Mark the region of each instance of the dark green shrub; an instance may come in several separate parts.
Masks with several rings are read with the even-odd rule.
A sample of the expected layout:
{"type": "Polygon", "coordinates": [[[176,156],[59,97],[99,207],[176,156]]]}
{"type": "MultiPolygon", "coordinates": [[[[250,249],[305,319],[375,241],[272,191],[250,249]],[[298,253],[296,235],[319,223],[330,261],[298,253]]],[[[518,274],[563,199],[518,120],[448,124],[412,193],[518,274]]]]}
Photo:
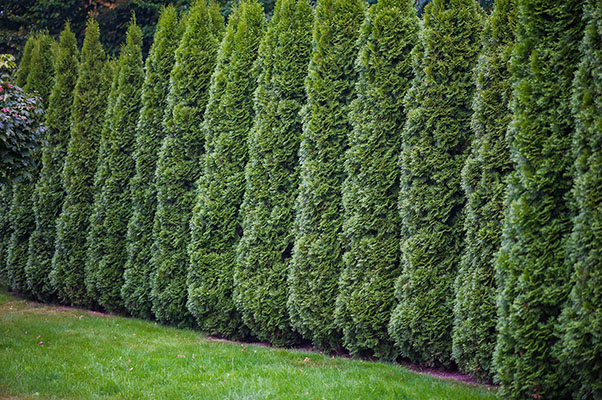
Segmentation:
{"type": "Polygon", "coordinates": [[[387,332],[391,311],[395,304],[394,287],[395,280],[400,274],[400,219],[398,207],[400,170],[398,160],[401,147],[401,134],[406,118],[403,100],[413,77],[412,63],[410,53],[418,39],[419,21],[412,3],[406,0],[382,0],[370,8],[361,30],[359,55],[356,64],[359,76],[356,88],[357,97],[351,105],[350,120],[353,128],[349,137],[349,147],[345,156],[345,169],[347,176],[342,188],[344,211],[343,230],[348,246],[344,256],[345,266],[341,274],[335,314],[336,321],[343,333],[343,344],[353,354],[367,354],[390,359],[395,358],[396,352],[387,332]]]}
{"type": "Polygon", "coordinates": [[[320,0],[317,5],[313,33],[313,46],[306,85],[308,103],[304,108],[304,122],[299,154],[300,160],[300,190],[296,201],[295,240],[289,278],[290,291],[288,306],[293,326],[317,347],[323,349],[340,348],[341,336],[334,319],[335,303],[338,292],[338,279],[343,266],[343,210],[341,189],[345,175],[344,168],[344,153],[347,148],[348,134],[351,129],[348,113],[350,104],[354,97],[357,74],[354,68],[354,62],[358,53],[359,30],[364,17],[364,2],[360,0],[320,0]]]}
{"type": "Polygon", "coordinates": [[[233,298],[233,281],[236,247],[242,235],[242,220],[239,212],[244,190],[244,170],[247,159],[247,138],[253,122],[253,96],[257,83],[257,70],[253,65],[257,56],[259,43],[264,32],[265,18],[262,6],[255,0],[249,0],[239,3],[236,15],[231,21],[220,51],[220,60],[214,74],[204,126],[206,141],[203,174],[199,180],[198,192],[191,222],[190,263],[188,308],[197,320],[200,328],[208,332],[229,337],[244,335],[240,313],[235,309],[233,298]]]}
{"type": "Polygon", "coordinates": [[[308,0],[279,0],[267,31],[260,45],[257,66],[259,70],[258,87],[255,93],[254,109],[255,117],[248,141],[249,159],[245,170],[246,186],[242,205],[240,210],[243,230],[243,236],[238,245],[234,284],[234,298],[236,306],[241,312],[244,322],[258,338],[279,345],[289,345],[298,340],[298,336],[291,328],[286,305],[288,294],[287,274],[294,238],[292,231],[294,216],[293,207],[299,185],[297,156],[302,127],[299,111],[306,100],[304,85],[311,48],[311,28],[313,21],[313,11],[308,0]]]}
{"type": "Polygon", "coordinates": [[[134,153],[135,167],[135,174],[130,182],[132,214],[129,222],[126,240],[127,244],[127,259],[124,270],[124,284],[120,291],[125,306],[131,315],[144,318],[152,318],[150,292],[152,232],[156,207],[156,195],[155,174],[158,155],[157,151],[165,135],[163,121],[168,98],[170,73],[175,62],[175,52],[181,36],[182,28],[178,21],[178,15],[174,7],[170,6],[162,10],[146,64],[145,78],[142,90],[142,106],[136,130],[136,144],[134,153]]]}
{"type": "Polygon", "coordinates": [[[417,74],[420,78],[413,81],[414,87],[408,99],[408,118],[402,137],[400,201],[401,227],[402,272],[396,283],[396,293],[399,303],[392,313],[389,330],[399,349],[402,356],[421,364],[451,366],[451,357],[454,295],[453,288],[464,240],[464,209],[465,199],[460,177],[472,137],[470,122],[472,113],[471,106],[474,88],[472,71],[480,50],[480,38],[483,13],[475,0],[434,0],[425,9],[421,44],[422,56],[418,66],[422,71],[417,74]]]}
{"type": "Polygon", "coordinates": [[[494,360],[500,385],[500,395],[509,399],[542,398],[566,398],[570,389],[562,377],[564,366],[559,362],[553,349],[558,340],[556,327],[561,310],[570,292],[569,269],[566,263],[566,241],[572,229],[570,195],[572,184],[572,166],[571,141],[574,125],[571,110],[571,89],[574,73],[579,61],[579,43],[583,35],[582,13],[584,1],[560,1],[520,0],[518,4],[518,25],[511,67],[514,89],[511,105],[513,116],[508,132],[514,169],[510,180],[501,250],[496,263],[499,291],[499,306],[498,337],[494,360]]]}
{"type": "Polygon", "coordinates": [[[190,240],[190,231],[189,224],[194,202],[196,182],[202,169],[200,165],[205,138],[202,130],[203,114],[207,104],[210,78],[216,64],[217,52],[221,31],[215,27],[205,0],[198,0],[191,9],[187,21],[187,26],[175,56],[175,65],[171,73],[171,89],[169,94],[165,124],[167,135],[163,141],[157,163],[156,181],[157,189],[157,207],[154,224],[154,239],[152,259],[153,269],[151,280],[152,310],[159,321],[180,326],[189,326],[193,324],[193,319],[186,306],[187,296],[187,286],[186,281],[189,262],[187,247],[190,240]]]}

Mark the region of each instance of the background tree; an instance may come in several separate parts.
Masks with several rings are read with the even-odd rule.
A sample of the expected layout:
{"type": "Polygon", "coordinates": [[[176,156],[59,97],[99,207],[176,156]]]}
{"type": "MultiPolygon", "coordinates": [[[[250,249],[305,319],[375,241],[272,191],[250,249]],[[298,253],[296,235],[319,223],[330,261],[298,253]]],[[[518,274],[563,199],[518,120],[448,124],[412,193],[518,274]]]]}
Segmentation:
{"type": "Polygon", "coordinates": [[[202,330],[227,336],[238,336],[244,334],[240,313],[235,308],[233,297],[233,281],[236,247],[242,235],[242,221],[239,214],[244,188],[244,170],[247,159],[247,138],[253,122],[253,96],[257,83],[257,70],[253,65],[257,56],[259,44],[265,29],[265,18],[262,7],[256,0],[247,0],[239,4],[238,16],[234,19],[220,51],[222,57],[227,57],[231,46],[231,58],[229,64],[220,63],[214,79],[223,79],[218,75],[223,73],[227,81],[221,93],[212,89],[210,103],[205,116],[206,141],[203,174],[200,179],[191,225],[192,236],[190,244],[190,272],[188,280],[189,297],[188,306],[202,330]]]}
{"type": "Polygon", "coordinates": [[[509,63],[514,41],[514,29],[516,25],[516,0],[498,0],[483,34],[483,48],[476,71],[476,89],[473,105],[472,128],[474,135],[470,152],[462,172],[462,184],[467,200],[465,210],[465,246],[455,284],[455,292],[453,342],[453,357],[461,370],[481,379],[490,381],[495,372],[491,361],[496,339],[497,310],[494,260],[495,254],[500,249],[502,224],[504,213],[504,198],[511,168],[510,153],[506,137],[507,128],[511,118],[508,105],[511,94],[511,81],[509,63]]]}
{"type": "Polygon", "coordinates": [[[340,332],[333,318],[338,287],[339,274],[343,267],[342,224],[343,211],[341,189],[345,175],[343,155],[348,145],[348,133],[351,129],[348,113],[350,104],[354,97],[354,87],[357,74],[354,68],[354,61],[358,53],[359,30],[364,16],[364,2],[360,0],[320,0],[317,5],[313,33],[313,46],[306,85],[308,102],[303,111],[304,122],[300,148],[300,188],[296,204],[295,241],[289,276],[290,292],[288,306],[293,326],[317,347],[323,349],[332,349],[340,346],[340,332]]]}
{"type": "Polygon", "coordinates": [[[497,367],[501,395],[509,399],[540,398],[565,398],[571,389],[562,378],[562,367],[552,349],[559,339],[555,331],[561,309],[569,294],[569,269],[565,263],[567,239],[571,231],[571,217],[570,192],[572,184],[571,168],[572,164],[571,141],[574,124],[571,114],[571,87],[575,70],[579,62],[579,43],[583,35],[584,24],[582,18],[583,1],[560,1],[551,3],[537,0],[520,0],[518,4],[518,27],[516,35],[516,44],[511,62],[512,78],[515,82],[511,105],[513,116],[508,132],[514,169],[509,186],[508,204],[501,249],[496,265],[500,292],[499,307],[498,338],[494,361],[497,367]]]}
{"type": "Polygon", "coordinates": [[[82,306],[88,303],[84,281],[84,267],[86,256],[86,233],[88,229],[88,221],[92,208],[94,188],[93,184],[99,140],[106,108],[109,84],[112,79],[112,69],[109,64],[104,68],[105,53],[99,41],[99,32],[98,25],[94,19],[89,19],[81,54],[81,60],[75,89],[71,115],[71,131],[62,173],[62,183],[66,193],[60,217],[57,222],[57,234],[55,250],[52,263],[51,282],[57,291],[60,302],[82,306]]]}
{"type": "Polygon", "coordinates": [[[586,23],[585,35],[581,44],[581,61],[576,72],[572,108],[576,124],[573,139],[573,154],[575,161],[573,195],[575,200],[577,213],[570,243],[569,263],[572,267],[571,273],[573,285],[569,301],[565,307],[560,323],[563,336],[557,348],[559,357],[573,374],[572,378],[576,381],[573,389],[573,397],[581,399],[594,399],[602,397],[602,343],[599,339],[602,333],[602,267],[602,232],[599,227],[602,226],[602,198],[600,194],[602,187],[602,88],[602,29],[602,3],[590,0],[586,2],[584,14],[586,23]]]}
{"type": "Polygon", "coordinates": [[[207,103],[210,78],[216,64],[217,50],[222,30],[214,25],[206,0],[198,0],[192,8],[188,17],[186,29],[176,53],[176,62],[171,74],[171,88],[168,99],[168,107],[165,116],[165,126],[167,134],[162,144],[157,165],[156,179],[157,189],[157,208],[155,216],[152,262],[154,270],[152,274],[152,310],[160,322],[183,326],[193,325],[193,319],[186,306],[187,296],[186,280],[188,268],[188,258],[187,247],[190,240],[190,231],[189,224],[194,202],[195,187],[201,170],[200,163],[205,139],[202,130],[203,114],[207,103]]]}
{"type": "Polygon", "coordinates": [[[158,155],[156,149],[160,146],[166,132],[162,121],[167,107],[170,73],[175,62],[175,52],[181,36],[183,26],[178,21],[178,14],[174,7],[169,6],[161,13],[152,45],[145,66],[145,78],[142,90],[142,106],[136,130],[136,144],[134,152],[135,174],[130,182],[132,213],[128,226],[126,239],[127,247],[127,259],[124,269],[124,284],[121,290],[121,294],[125,306],[131,315],[144,318],[152,318],[150,292],[152,232],[156,207],[156,197],[155,172],[158,155]]]}
{"type": "Polygon", "coordinates": [[[350,114],[352,129],[349,138],[349,148],[345,155],[345,169],[347,176],[342,188],[345,214],[343,228],[348,247],[344,255],[345,266],[341,274],[335,314],[336,322],[344,334],[343,343],[353,354],[365,353],[379,357],[395,358],[396,352],[387,332],[391,309],[395,306],[394,283],[400,272],[399,234],[400,218],[398,208],[400,171],[398,161],[401,144],[401,134],[406,118],[403,100],[413,77],[412,63],[410,53],[418,37],[419,21],[410,0],[382,0],[370,8],[361,30],[361,46],[356,64],[359,76],[356,87],[357,97],[352,104],[350,114]]]}
{"type": "Polygon", "coordinates": [[[41,158],[42,164],[39,178],[35,187],[33,209],[35,224],[35,228],[29,239],[28,259],[25,271],[28,285],[33,294],[38,300],[47,302],[53,299],[54,290],[48,278],[52,267],[52,257],[55,249],[56,221],[61,211],[63,199],[65,195],[61,180],[61,175],[70,129],[69,119],[63,116],[70,114],[73,97],[73,92],[77,78],[78,60],[79,54],[75,36],[67,23],[61,34],[55,57],[54,69],[55,73],[54,85],[49,98],[47,110],[45,116],[47,145],[42,150],[41,158]]]}
{"type": "Polygon", "coordinates": [[[287,274],[294,238],[292,234],[293,208],[299,185],[297,156],[302,127],[302,123],[299,112],[306,99],[304,85],[311,48],[311,29],[313,22],[313,10],[308,0],[279,0],[267,31],[260,44],[257,65],[259,75],[254,104],[255,119],[248,140],[249,159],[245,171],[246,187],[240,211],[243,229],[243,236],[238,245],[234,284],[234,298],[236,306],[241,312],[244,322],[258,338],[279,345],[289,345],[300,339],[291,327],[286,305],[288,294],[287,274]]]}
{"type": "Polygon", "coordinates": [[[479,54],[482,12],[474,0],[434,0],[425,8],[422,38],[423,57],[420,62],[422,80],[413,80],[416,87],[408,109],[408,119],[402,137],[400,207],[402,227],[402,273],[395,284],[399,303],[392,313],[389,330],[403,356],[415,362],[430,365],[451,366],[451,337],[454,299],[453,288],[464,240],[463,211],[465,199],[460,180],[460,174],[467,156],[472,135],[470,125],[473,90],[472,70],[479,54]]]}
{"type": "Polygon", "coordinates": [[[27,80],[30,70],[32,53],[34,48],[37,44],[37,37],[33,35],[30,35],[25,44],[23,49],[23,53],[15,76],[15,81],[16,85],[23,88],[27,84],[27,80]]]}
{"type": "MultiPolygon", "coordinates": [[[[118,63],[117,94],[112,109],[112,119],[107,140],[107,155],[106,159],[107,175],[101,186],[95,189],[100,192],[99,201],[94,204],[94,212],[105,216],[98,238],[100,247],[99,251],[102,255],[99,264],[86,264],[86,285],[91,284],[98,294],[97,300],[100,306],[109,311],[120,311],[124,309],[121,293],[124,266],[127,258],[125,241],[128,221],[131,215],[131,204],[128,186],[131,178],[135,172],[135,163],[133,157],[136,127],[141,106],[141,94],[144,75],[141,46],[142,42],[142,33],[133,15],[125,44],[122,49],[118,63]]],[[[94,247],[94,242],[88,244],[94,247]]]]}

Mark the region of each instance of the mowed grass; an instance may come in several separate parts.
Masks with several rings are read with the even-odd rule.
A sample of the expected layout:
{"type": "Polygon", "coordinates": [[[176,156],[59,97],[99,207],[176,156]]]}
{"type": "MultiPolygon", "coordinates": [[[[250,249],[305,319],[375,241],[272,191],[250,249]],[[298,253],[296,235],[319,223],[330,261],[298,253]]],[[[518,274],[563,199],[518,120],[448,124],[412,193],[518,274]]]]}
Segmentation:
{"type": "Polygon", "coordinates": [[[175,329],[136,319],[99,315],[82,310],[45,306],[10,296],[5,289],[0,289],[0,398],[31,399],[310,399],[495,399],[493,391],[483,386],[472,385],[420,375],[394,364],[330,357],[317,353],[270,348],[261,346],[217,341],[195,331],[175,329]]]}

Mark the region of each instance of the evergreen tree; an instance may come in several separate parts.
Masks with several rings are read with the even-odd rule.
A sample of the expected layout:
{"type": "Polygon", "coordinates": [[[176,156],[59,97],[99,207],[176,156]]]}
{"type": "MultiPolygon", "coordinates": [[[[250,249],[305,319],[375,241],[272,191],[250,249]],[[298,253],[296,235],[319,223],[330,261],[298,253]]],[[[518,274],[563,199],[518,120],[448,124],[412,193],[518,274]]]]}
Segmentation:
{"type": "Polygon", "coordinates": [[[399,232],[400,218],[398,209],[399,187],[399,175],[398,160],[401,147],[401,134],[406,118],[403,100],[413,77],[412,63],[410,53],[417,39],[420,22],[411,2],[406,0],[382,0],[370,8],[361,30],[361,48],[356,64],[360,76],[356,87],[357,97],[351,105],[350,118],[353,129],[349,138],[349,146],[345,158],[346,179],[343,186],[344,223],[342,228],[349,247],[344,256],[345,266],[341,274],[335,314],[337,324],[344,334],[344,344],[353,354],[368,353],[379,357],[394,358],[396,353],[387,331],[391,310],[395,304],[394,283],[400,273],[399,232]]]}
{"type": "Polygon", "coordinates": [[[465,227],[466,233],[465,246],[455,284],[456,299],[454,304],[453,357],[461,370],[479,378],[490,381],[495,372],[491,362],[495,344],[497,315],[494,260],[501,243],[501,230],[504,213],[504,198],[511,168],[510,154],[506,138],[506,131],[511,118],[508,106],[511,90],[509,62],[514,40],[513,28],[516,24],[516,0],[498,0],[483,35],[483,49],[476,71],[476,90],[473,104],[472,129],[474,133],[471,150],[462,172],[462,183],[467,200],[465,210],[465,227]]]}
{"type": "Polygon", "coordinates": [[[34,36],[30,36],[27,40],[23,49],[23,54],[16,73],[15,78],[15,82],[17,86],[24,88],[27,83],[27,79],[30,71],[32,51],[33,51],[34,47],[37,47],[37,38],[34,36]]]}
{"type": "Polygon", "coordinates": [[[291,327],[286,306],[288,295],[287,274],[294,237],[292,233],[294,199],[298,193],[299,181],[297,167],[297,157],[302,126],[299,112],[306,99],[304,85],[311,48],[311,28],[314,14],[308,0],[279,0],[267,31],[260,44],[257,65],[259,69],[258,87],[255,93],[254,107],[255,117],[248,141],[249,159],[246,168],[246,187],[240,212],[243,223],[243,236],[237,248],[237,259],[234,280],[235,289],[234,296],[236,306],[241,312],[245,323],[258,338],[279,345],[291,344],[299,339],[291,327]]]}
{"type": "Polygon", "coordinates": [[[364,18],[364,2],[360,0],[318,0],[313,30],[313,46],[306,85],[308,102],[303,110],[304,120],[299,155],[300,188],[295,207],[296,213],[294,227],[295,239],[289,277],[290,292],[287,304],[293,326],[317,347],[323,349],[332,349],[340,346],[341,334],[334,320],[335,303],[338,292],[338,278],[344,265],[343,260],[342,232],[343,210],[341,190],[344,178],[344,153],[347,149],[348,133],[351,129],[348,112],[355,93],[354,88],[357,75],[353,65],[358,52],[359,29],[364,18]]]}
{"type": "Polygon", "coordinates": [[[434,0],[425,8],[422,41],[423,56],[419,63],[421,80],[413,80],[414,88],[408,101],[408,119],[402,135],[400,205],[402,236],[402,272],[396,283],[396,292],[399,303],[392,313],[389,330],[403,356],[415,362],[430,365],[451,365],[451,353],[454,297],[453,288],[464,240],[463,211],[465,199],[460,180],[461,171],[467,156],[472,135],[470,126],[473,89],[472,70],[479,54],[481,26],[483,18],[482,11],[474,0],[434,0]]]}
{"type": "Polygon", "coordinates": [[[145,78],[142,90],[142,106],[136,130],[136,145],[134,154],[135,166],[135,174],[130,183],[132,207],[132,215],[129,222],[126,240],[127,244],[127,259],[124,270],[124,284],[120,292],[125,306],[131,315],[144,318],[152,318],[150,292],[152,233],[156,204],[155,170],[158,156],[157,151],[165,135],[165,130],[162,122],[167,106],[167,95],[169,91],[169,77],[175,61],[175,51],[178,45],[182,30],[178,20],[178,14],[172,5],[163,10],[159,18],[153,42],[145,66],[145,78]]]}
{"type": "Polygon", "coordinates": [[[262,6],[255,0],[247,0],[239,4],[238,14],[231,22],[220,52],[221,58],[229,58],[229,65],[221,61],[215,73],[210,102],[205,115],[205,129],[206,141],[203,174],[199,181],[198,193],[192,219],[190,223],[192,234],[189,250],[190,254],[190,273],[188,279],[189,300],[188,307],[197,320],[202,330],[230,337],[244,335],[241,317],[234,304],[233,297],[233,281],[236,247],[242,234],[242,223],[239,212],[244,190],[244,170],[247,159],[247,138],[253,122],[253,96],[257,83],[257,70],[254,66],[265,25],[265,18],[262,6]],[[217,87],[222,73],[227,81],[221,92],[217,87]]]}
{"type": "Polygon", "coordinates": [[[12,198],[12,185],[8,183],[0,184],[0,210],[3,210],[0,213],[0,282],[6,285],[8,284],[8,273],[6,263],[7,253],[9,240],[12,233],[12,226],[8,212],[12,198]]]}
{"type": "Polygon", "coordinates": [[[197,0],[191,9],[187,21],[186,29],[176,53],[176,62],[171,74],[171,84],[165,121],[167,134],[160,149],[156,175],[157,189],[157,207],[154,224],[154,239],[152,261],[154,270],[151,277],[152,291],[152,310],[159,321],[180,326],[190,326],[194,322],[186,307],[187,295],[186,279],[188,268],[187,246],[190,240],[190,231],[189,224],[193,206],[195,186],[201,170],[200,162],[203,151],[204,137],[202,129],[203,113],[207,104],[210,78],[215,66],[220,33],[211,20],[206,0],[197,0]]]}
{"type": "Polygon", "coordinates": [[[581,44],[581,59],[574,83],[573,110],[576,126],[573,138],[573,154],[575,161],[573,193],[577,211],[570,246],[569,262],[572,267],[572,290],[560,322],[563,336],[558,347],[560,359],[569,366],[568,370],[573,372],[576,385],[572,389],[574,399],[602,399],[602,307],[602,230],[602,198],[600,194],[602,187],[602,84],[602,4],[598,1],[586,1],[584,14],[586,23],[585,35],[581,44]]]}
{"type": "Polygon", "coordinates": [[[41,301],[49,301],[53,299],[54,288],[50,285],[49,276],[52,266],[51,264],[55,246],[56,221],[61,210],[64,193],[61,180],[61,172],[64,162],[70,127],[69,120],[65,115],[70,115],[71,105],[73,101],[73,92],[77,78],[78,58],[78,50],[75,36],[71,31],[68,23],[60,36],[60,41],[55,58],[55,69],[56,77],[49,99],[46,114],[47,146],[42,149],[42,165],[40,175],[35,187],[33,209],[35,224],[35,229],[30,236],[28,260],[25,272],[28,286],[36,298],[41,301]]]}
{"type": "Polygon", "coordinates": [[[132,17],[127,33],[126,41],[121,51],[118,63],[117,90],[111,112],[111,121],[106,139],[106,160],[99,159],[99,164],[106,162],[106,179],[100,179],[101,186],[95,188],[99,194],[95,203],[93,215],[101,215],[102,228],[94,225],[100,221],[91,221],[90,230],[98,232],[87,245],[96,248],[92,255],[100,254],[101,257],[97,263],[96,256],[86,262],[86,286],[93,289],[89,294],[95,298],[100,306],[109,311],[120,311],[124,309],[121,291],[123,284],[123,272],[127,257],[125,241],[128,221],[131,215],[131,205],[128,185],[135,172],[135,163],[132,156],[134,151],[136,126],[141,106],[141,94],[144,77],[142,54],[142,31],[136,24],[135,17],[132,17]]]}
{"type": "MultiPolygon", "coordinates": [[[[29,238],[35,227],[33,208],[35,183],[38,179],[40,155],[38,150],[34,156],[35,165],[31,167],[31,177],[17,182],[13,185],[13,194],[9,211],[9,217],[13,228],[9,241],[7,251],[7,268],[9,286],[14,290],[24,294],[31,295],[31,291],[27,285],[25,270],[28,259],[29,238]]],[[[48,103],[49,87],[53,86],[53,79],[54,41],[48,34],[39,34],[31,51],[30,67],[26,85],[24,89],[28,92],[38,94],[45,108],[48,103]]]]}
{"type": "Polygon", "coordinates": [[[571,136],[574,126],[571,111],[571,88],[574,72],[579,61],[579,43],[583,35],[582,9],[584,1],[562,1],[520,0],[518,11],[518,26],[511,64],[512,78],[515,82],[511,105],[513,116],[508,132],[514,169],[510,180],[501,250],[496,263],[499,291],[499,306],[498,337],[494,359],[497,369],[501,395],[509,399],[542,398],[565,398],[569,389],[562,377],[563,368],[553,351],[554,344],[558,342],[556,327],[562,306],[566,302],[570,290],[569,269],[565,263],[567,239],[571,231],[571,216],[570,191],[572,184],[571,136]]]}
{"type": "Polygon", "coordinates": [[[51,281],[61,302],[81,306],[89,303],[84,282],[84,268],[86,256],[86,233],[88,229],[88,220],[91,212],[94,191],[93,184],[97,155],[97,150],[107,103],[107,94],[113,71],[109,64],[104,65],[105,53],[99,41],[99,31],[97,22],[91,18],[88,22],[81,54],[81,60],[75,89],[71,115],[71,131],[62,173],[62,183],[66,194],[57,224],[56,244],[52,264],[51,281]]]}

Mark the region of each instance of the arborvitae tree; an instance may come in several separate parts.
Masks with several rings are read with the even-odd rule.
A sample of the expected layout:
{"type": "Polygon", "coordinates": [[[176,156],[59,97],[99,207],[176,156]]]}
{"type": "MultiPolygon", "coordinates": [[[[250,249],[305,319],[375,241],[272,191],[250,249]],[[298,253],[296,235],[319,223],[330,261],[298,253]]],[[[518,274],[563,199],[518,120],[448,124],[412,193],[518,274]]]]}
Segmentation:
{"type": "Polygon", "coordinates": [[[357,97],[351,105],[350,118],[353,129],[349,138],[349,147],[345,156],[345,169],[347,176],[343,186],[343,203],[345,211],[343,229],[349,247],[344,256],[345,266],[341,274],[335,314],[337,324],[344,334],[344,345],[354,354],[367,353],[378,357],[395,358],[396,352],[387,332],[391,311],[395,304],[394,287],[395,280],[400,274],[399,228],[400,218],[398,209],[399,187],[399,154],[401,147],[401,134],[406,118],[403,99],[413,79],[411,52],[418,37],[419,21],[412,3],[407,0],[381,0],[370,8],[361,30],[361,48],[356,64],[360,76],[356,87],[357,97]]]}
{"type": "Polygon", "coordinates": [[[311,29],[313,21],[313,11],[308,0],[279,0],[267,31],[260,45],[257,66],[259,70],[258,86],[254,101],[255,121],[248,140],[249,160],[246,167],[246,187],[240,213],[243,224],[243,236],[237,248],[237,259],[234,280],[235,289],[234,296],[236,306],[241,312],[245,323],[258,338],[279,345],[289,345],[300,339],[291,327],[286,306],[288,295],[287,275],[294,238],[292,234],[294,200],[298,192],[299,182],[297,167],[297,157],[302,127],[302,123],[299,112],[306,99],[304,85],[311,48],[311,29]]]}
{"type": "Polygon", "coordinates": [[[203,114],[207,104],[210,78],[216,64],[217,53],[221,30],[216,29],[210,17],[208,6],[205,0],[197,0],[191,9],[187,21],[186,29],[176,53],[176,62],[171,75],[171,85],[165,122],[167,133],[160,150],[156,173],[157,189],[157,207],[153,231],[154,239],[152,261],[154,270],[152,274],[152,310],[159,321],[180,326],[189,326],[193,324],[193,319],[186,306],[187,297],[188,245],[190,238],[189,224],[194,202],[196,182],[201,171],[200,161],[203,153],[204,137],[202,128],[203,114]]]}
{"type": "Polygon", "coordinates": [[[600,194],[602,187],[602,83],[602,17],[602,2],[590,0],[586,2],[584,14],[586,23],[585,35],[581,44],[581,59],[574,83],[573,110],[576,126],[573,138],[573,154],[575,161],[573,195],[575,200],[577,212],[571,239],[569,260],[572,267],[572,290],[560,322],[563,336],[558,346],[559,358],[566,363],[575,383],[572,388],[575,399],[602,399],[602,306],[602,229],[602,198],[600,194]]]}
{"type": "MultiPolygon", "coordinates": [[[[13,228],[7,250],[7,261],[8,283],[12,289],[25,294],[31,295],[31,291],[27,285],[25,271],[28,259],[29,238],[35,227],[35,222],[33,208],[35,183],[39,175],[40,151],[33,157],[36,164],[31,167],[31,177],[18,182],[13,185],[13,195],[10,206],[9,217],[13,228]]],[[[36,93],[40,98],[44,107],[48,104],[49,88],[53,87],[53,79],[54,41],[48,34],[39,34],[32,49],[28,78],[24,89],[31,93],[36,93]]]]}
{"type": "Polygon", "coordinates": [[[131,315],[144,318],[152,318],[150,292],[152,232],[156,207],[156,196],[155,173],[158,156],[157,151],[165,135],[165,129],[162,122],[167,106],[167,97],[169,90],[170,73],[175,61],[175,52],[181,36],[182,28],[178,21],[178,14],[172,5],[163,10],[159,18],[153,42],[146,63],[145,79],[142,91],[142,106],[136,130],[136,145],[134,153],[135,167],[135,174],[130,183],[132,214],[128,226],[126,241],[128,255],[124,270],[124,284],[120,291],[125,306],[131,315]]]}
{"type": "Polygon", "coordinates": [[[53,299],[54,289],[50,283],[49,276],[52,266],[52,258],[55,249],[56,229],[56,220],[60,214],[65,193],[61,180],[61,172],[63,167],[70,130],[69,119],[64,116],[70,114],[73,98],[73,91],[77,80],[78,58],[79,54],[75,36],[71,31],[68,23],[61,34],[54,67],[56,76],[46,109],[47,146],[42,149],[42,165],[40,175],[35,187],[33,209],[35,220],[35,229],[30,236],[28,262],[26,268],[27,283],[34,296],[41,301],[49,301],[53,299]]]}
{"type": "Polygon", "coordinates": [[[289,275],[290,294],[287,304],[293,326],[317,347],[323,349],[340,348],[341,334],[334,320],[335,304],[338,291],[338,279],[343,266],[343,210],[341,190],[345,175],[344,168],[344,153],[347,149],[348,135],[351,129],[348,113],[353,98],[357,74],[353,65],[359,50],[358,44],[359,30],[364,18],[364,0],[318,0],[313,30],[313,46],[306,85],[308,103],[302,111],[304,120],[299,155],[300,189],[295,205],[296,213],[294,225],[295,241],[289,275]]]}
{"type": "Polygon", "coordinates": [[[213,89],[211,95],[219,98],[212,97],[206,116],[206,141],[203,174],[199,181],[198,194],[191,223],[192,236],[190,246],[190,272],[188,282],[189,297],[188,306],[202,330],[227,336],[244,335],[240,313],[236,310],[233,299],[233,281],[236,247],[242,235],[242,222],[239,211],[244,191],[244,170],[247,159],[247,138],[253,122],[253,96],[257,83],[257,70],[254,66],[265,25],[265,18],[262,6],[255,0],[247,0],[239,4],[236,18],[231,23],[235,28],[231,26],[222,45],[220,56],[229,58],[232,50],[229,64],[220,63],[221,70],[216,70],[214,79],[222,79],[221,74],[228,80],[222,92],[213,89]],[[219,114],[213,114],[219,109],[219,114]]]}
{"type": "Polygon", "coordinates": [[[72,105],[70,137],[62,173],[62,181],[66,196],[64,200],[61,214],[57,222],[57,234],[55,250],[52,263],[51,282],[55,288],[60,301],[76,305],[85,305],[89,302],[84,282],[84,268],[86,256],[86,233],[88,229],[88,220],[91,212],[94,191],[93,184],[97,158],[97,149],[103,124],[103,119],[106,111],[108,88],[112,79],[112,69],[109,64],[104,68],[105,53],[99,41],[99,29],[96,21],[91,18],[88,22],[81,54],[81,61],[72,105]]]}
{"type": "Polygon", "coordinates": [[[25,45],[23,50],[23,54],[16,73],[15,80],[16,85],[20,87],[24,88],[27,83],[27,79],[30,71],[32,51],[33,51],[34,47],[37,47],[37,38],[34,36],[30,36],[27,41],[25,45]]]}
{"type": "Polygon", "coordinates": [[[392,313],[389,331],[404,357],[429,365],[451,365],[451,354],[454,294],[453,288],[464,240],[464,225],[463,210],[465,199],[460,180],[461,171],[467,156],[472,135],[470,126],[473,89],[472,71],[480,50],[480,40],[483,18],[481,7],[473,0],[435,0],[425,8],[423,31],[421,35],[423,54],[420,64],[422,79],[413,81],[414,88],[408,106],[408,117],[402,138],[400,203],[401,225],[402,272],[396,283],[396,292],[399,303],[392,313]]]}
{"type": "Polygon", "coordinates": [[[569,274],[570,269],[565,262],[567,240],[571,231],[571,215],[570,192],[572,185],[572,165],[571,140],[574,124],[571,112],[571,87],[575,70],[579,60],[579,44],[583,35],[584,24],[582,20],[583,1],[570,0],[551,2],[539,0],[520,0],[518,11],[518,26],[511,64],[512,79],[516,82],[511,102],[513,117],[508,132],[514,169],[510,180],[501,250],[496,263],[499,289],[499,305],[498,338],[494,360],[501,385],[500,392],[505,399],[542,398],[565,398],[570,388],[562,378],[563,366],[552,349],[558,340],[556,327],[562,306],[570,293],[569,274]]]}
{"type": "Polygon", "coordinates": [[[9,240],[12,232],[12,226],[8,212],[12,198],[12,184],[2,184],[0,187],[0,210],[2,210],[0,213],[0,281],[4,284],[8,284],[8,279],[6,265],[7,252],[9,240]]]}
{"type": "Polygon", "coordinates": [[[91,221],[90,229],[98,231],[98,236],[92,238],[99,243],[89,242],[87,246],[96,247],[96,252],[92,255],[101,255],[100,261],[96,262],[96,256],[86,262],[86,286],[94,289],[89,294],[94,296],[99,305],[109,311],[120,311],[124,309],[121,291],[123,284],[123,272],[127,257],[125,241],[128,222],[131,215],[131,205],[128,185],[135,172],[135,164],[133,154],[136,139],[135,135],[141,104],[141,94],[144,77],[142,54],[142,31],[136,24],[135,17],[132,17],[127,33],[126,41],[121,51],[118,63],[117,90],[111,112],[111,121],[106,140],[106,159],[98,162],[106,162],[106,177],[100,181],[101,186],[94,189],[100,193],[94,205],[94,213],[101,216],[102,227],[100,229],[94,225],[100,221],[91,221]]]}
{"type": "Polygon", "coordinates": [[[454,359],[463,371],[484,380],[490,380],[495,372],[492,363],[492,356],[495,344],[497,315],[494,258],[500,246],[506,188],[511,167],[509,148],[506,139],[506,131],[511,118],[508,106],[511,90],[509,63],[514,41],[514,30],[516,23],[516,0],[498,0],[483,35],[483,48],[476,71],[476,90],[473,104],[472,129],[474,133],[471,150],[462,172],[462,183],[467,200],[465,210],[465,225],[466,233],[465,246],[455,284],[454,322],[452,351],[454,359]]]}

